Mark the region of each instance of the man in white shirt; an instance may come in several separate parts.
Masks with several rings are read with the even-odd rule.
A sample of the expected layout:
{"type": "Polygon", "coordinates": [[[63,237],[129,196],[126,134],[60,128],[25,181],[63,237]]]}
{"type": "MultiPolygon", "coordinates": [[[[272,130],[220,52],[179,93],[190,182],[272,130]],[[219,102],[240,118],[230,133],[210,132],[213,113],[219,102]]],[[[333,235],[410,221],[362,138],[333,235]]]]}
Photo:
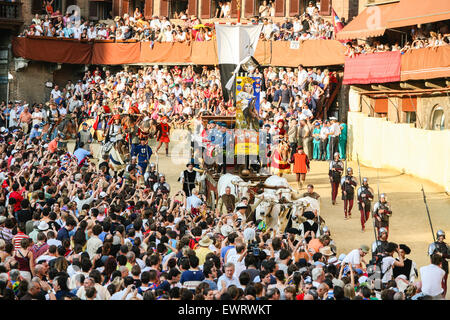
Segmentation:
{"type": "Polygon", "coordinates": [[[192,195],[186,198],[186,210],[190,211],[192,207],[193,208],[198,208],[202,205],[203,201],[198,197],[198,190],[199,189],[196,188],[192,189],[192,195]]]}
{"type": "Polygon", "coordinates": [[[308,76],[308,72],[304,69],[303,65],[300,64],[298,67],[297,83],[300,91],[301,90],[304,88],[304,87],[307,81],[308,76]]]}
{"type": "Polygon", "coordinates": [[[341,264],[341,270],[346,264],[350,264],[355,268],[361,268],[362,266],[361,262],[365,264],[367,264],[366,263],[363,257],[369,252],[369,247],[366,245],[361,245],[360,248],[352,250],[349,254],[347,254],[341,264]]]}
{"type": "Polygon", "coordinates": [[[101,225],[97,224],[93,226],[92,230],[93,234],[89,239],[87,242],[86,246],[86,250],[89,255],[90,259],[93,259],[97,253],[97,251],[103,244],[102,240],[100,240],[98,236],[102,233],[102,229],[101,225]]]}
{"type": "Polygon", "coordinates": [[[55,100],[58,98],[62,97],[62,94],[60,90],[59,91],[59,86],[57,85],[56,84],[53,90],[52,88],[51,95],[52,99],[55,100]]]}
{"type": "Polygon", "coordinates": [[[442,285],[442,280],[446,272],[442,268],[442,256],[438,254],[433,254],[431,257],[431,265],[420,267],[420,276],[422,283],[422,294],[430,296],[435,300],[441,300],[445,297],[442,297],[443,290],[442,285]]]}
{"type": "Polygon", "coordinates": [[[228,251],[225,258],[227,263],[232,263],[235,267],[235,271],[234,276],[239,277],[242,271],[244,271],[246,268],[244,261],[247,251],[246,245],[244,244],[238,244],[235,249],[235,250],[232,249],[228,250],[228,251]]]}
{"type": "Polygon", "coordinates": [[[240,283],[238,279],[234,274],[235,272],[235,268],[234,264],[230,262],[231,263],[226,263],[224,267],[225,271],[225,272],[217,281],[218,289],[220,292],[223,288],[227,288],[231,285],[240,286],[240,283]]]}

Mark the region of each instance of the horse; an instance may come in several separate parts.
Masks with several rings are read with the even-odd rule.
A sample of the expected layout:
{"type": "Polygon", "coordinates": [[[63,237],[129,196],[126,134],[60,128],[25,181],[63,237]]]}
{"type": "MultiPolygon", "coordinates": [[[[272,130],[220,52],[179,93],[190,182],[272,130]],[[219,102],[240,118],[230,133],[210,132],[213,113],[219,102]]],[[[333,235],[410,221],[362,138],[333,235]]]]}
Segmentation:
{"type": "Polygon", "coordinates": [[[102,159],[104,155],[109,154],[109,161],[112,165],[115,172],[125,169],[129,155],[129,151],[128,146],[122,138],[114,142],[110,141],[106,143],[102,146],[100,154],[101,154],[102,159]]]}

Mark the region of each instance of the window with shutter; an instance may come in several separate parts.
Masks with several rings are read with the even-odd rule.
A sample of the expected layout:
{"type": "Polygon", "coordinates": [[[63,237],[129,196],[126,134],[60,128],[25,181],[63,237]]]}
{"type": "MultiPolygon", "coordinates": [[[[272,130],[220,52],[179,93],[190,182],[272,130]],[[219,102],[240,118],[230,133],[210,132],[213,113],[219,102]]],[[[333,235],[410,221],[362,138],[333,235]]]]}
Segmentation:
{"type": "Polygon", "coordinates": [[[275,16],[279,17],[281,16],[285,16],[285,0],[275,0],[275,4],[274,2],[275,8],[275,16]]]}
{"type": "Polygon", "coordinates": [[[331,9],[330,0],[321,0],[320,5],[320,15],[324,15],[327,16],[331,15],[331,9]]]}
{"type": "Polygon", "coordinates": [[[197,13],[198,1],[196,0],[189,0],[188,7],[188,15],[196,15],[197,17],[197,13]]]}
{"type": "Polygon", "coordinates": [[[160,15],[163,16],[169,16],[169,0],[161,0],[160,3],[160,15]]]}
{"type": "Polygon", "coordinates": [[[245,3],[245,17],[251,17],[255,16],[255,0],[246,0],[245,3]]]}
{"type": "Polygon", "coordinates": [[[43,3],[41,0],[33,0],[32,3],[32,14],[42,14],[44,12],[43,3]]]}
{"type": "MultiPolygon", "coordinates": [[[[236,0],[232,0],[231,3],[231,17],[233,18],[237,18],[238,14],[237,16],[237,2],[236,0]]],[[[241,13],[242,11],[242,6],[241,8],[241,13]]]]}
{"type": "Polygon", "coordinates": [[[153,15],[153,0],[145,0],[145,4],[144,15],[146,19],[151,19],[151,18],[153,15]]]}
{"type": "Polygon", "coordinates": [[[94,19],[94,20],[98,19],[98,11],[97,2],[94,2],[90,1],[89,4],[89,15],[90,19],[94,19]]]}
{"type": "Polygon", "coordinates": [[[289,15],[292,16],[296,16],[294,15],[300,14],[300,10],[299,12],[300,6],[300,0],[291,0],[290,3],[289,15]]]}
{"type": "Polygon", "coordinates": [[[209,0],[202,0],[201,13],[201,14],[200,18],[211,18],[211,1],[209,0]]]}

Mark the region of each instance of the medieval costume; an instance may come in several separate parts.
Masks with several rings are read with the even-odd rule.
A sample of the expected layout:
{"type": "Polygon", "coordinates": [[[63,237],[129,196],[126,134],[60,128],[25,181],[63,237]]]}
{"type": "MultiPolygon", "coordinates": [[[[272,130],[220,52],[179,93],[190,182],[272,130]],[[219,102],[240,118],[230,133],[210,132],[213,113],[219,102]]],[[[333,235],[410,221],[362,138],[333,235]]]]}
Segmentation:
{"type": "Polygon", "coordinates": [[[276,175],[283,176],[281,175],[285,173],[287,174],[291,173],[290,166],[289,161],[288,163],[289,155],[289,148],[286,142],[281,142],[278,144],[278,148],[274,150],[271,163],[272,173],[276,175]]]}

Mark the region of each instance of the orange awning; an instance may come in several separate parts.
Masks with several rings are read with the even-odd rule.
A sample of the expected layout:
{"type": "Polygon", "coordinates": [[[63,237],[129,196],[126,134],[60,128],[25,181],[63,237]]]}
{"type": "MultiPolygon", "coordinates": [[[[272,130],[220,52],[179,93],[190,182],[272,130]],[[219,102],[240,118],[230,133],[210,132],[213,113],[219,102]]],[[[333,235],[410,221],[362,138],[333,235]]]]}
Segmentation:
{"type": "Polygon", "coordinates": [[[398,3],[397,1],[396,3],[392,3],[374,6],[367,7],[347,25],[339,32],[335,35],[337,40],[343,40],[364,39],[370,37],[375,37],[382,36],[387,28],[386,26],[387,22],[398,3]]]}
{"type": "Polygon", "coordinates": [[[422,24],[445,20],[450,19],[450,0],[431,0],[433,1],[425,0],[401,0],[395,7],[390,16],[387,22],[387,28],[395,28],[414,25],[418,24],[422,24]]]}

